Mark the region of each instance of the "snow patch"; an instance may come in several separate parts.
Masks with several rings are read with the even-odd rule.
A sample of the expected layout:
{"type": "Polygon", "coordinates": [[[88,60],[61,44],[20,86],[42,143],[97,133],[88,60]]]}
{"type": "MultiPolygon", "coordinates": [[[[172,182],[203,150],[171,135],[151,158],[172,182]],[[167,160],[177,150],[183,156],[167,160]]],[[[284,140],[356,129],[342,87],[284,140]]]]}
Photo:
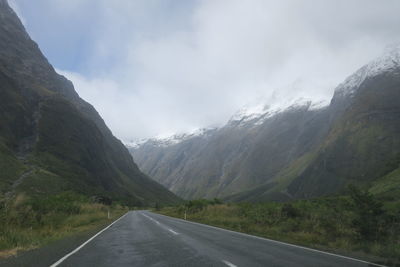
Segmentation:
{"type": "Polygon", "coordinates": [[[392,71],[400,67],[400,44],[395,44],[397,45],[388,46],[385,50],[382,56],[372,61],[358,70],[354,74],[350,76],[342,83],[335,89],[335,93],[342,96],[353,96],[363,81],[370,77],[373,77],[387,71],[392,71]]]}
{"type": "Polygon", "coordinates": [[[330,102],[328,100],[324,99],[316,101],[306,98],[301,98],[293,99],[287,98],[289,99],[270,105],[261,104],[254,106],[245,106],[232,116],[227,125],[238,126],[246,126],[251,124],[256,126],[261,124],[267,119],[277,114],[285,111],[290,110],[305,108],[309,110],[316,110],[321,109],[329,105],[330,102]]]}
{"type": "Polygon", "coordinates": [[[133,148],[135,149],[139,147],[148,141],[150,139],[139,139],[139,140],[123,141],[123,144],[128,148],[133,148]]]}
{"type": "Polygon", "coordinates": [[[216,128],[200,128],[192,131],[188,133],[183,133],[166,136],[161,135],[153,138],[147,139],[142,139],[134,141],[129,142],[125,142],[125,146],[129,148],[137,149],[143,145],[148,144],[158,147],[166,147],[170,146],[175,145],[189,139],[196,137],[206,137],[210,135],[216,128]]]}

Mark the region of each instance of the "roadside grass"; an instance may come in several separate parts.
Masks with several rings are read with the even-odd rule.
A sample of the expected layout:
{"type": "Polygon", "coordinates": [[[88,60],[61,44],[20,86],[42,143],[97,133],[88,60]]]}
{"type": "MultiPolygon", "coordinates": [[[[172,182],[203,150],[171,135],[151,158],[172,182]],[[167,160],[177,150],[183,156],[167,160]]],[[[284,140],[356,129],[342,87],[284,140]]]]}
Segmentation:
{"type": "Polygon", "coordinates": [[[393,208],[384,206],[374,214],[372,206],[380,202],[368,193],[357,191],[358,197],[361,197],[362,203],[356,203],[357,195],[350,197],[337,197],[295,201],[288,203],[267,202],[263,203],[235,203],[221,204],[214,201],[202,200],[187,201],[183,206],[167,207],[155,211],[161,214],[183,219],[186,211],[187,220],[193,221],[262,237],[355,257],[391,266],[400,266],[400,207],[393,208]],[[366,204],[364,208],[358,206],[366,204]]]}
{"type": "Polygon", "coordinates": [[[30,197],[20,194],[11,201],[1,203],[0,214],[0,258],[3,258],[15,255],[21,251],[37,248],[56,240],[61,239],[74,234],[87,231],[110,223],[128,211],[128,208],[117,204],[109,206],[97,203],[92,203],[89,198],[73,193],[67,192],[61,194],[52,196],[30,197]],[[110,219],[108,219],[108,212],[110,209],[110,219]]]}

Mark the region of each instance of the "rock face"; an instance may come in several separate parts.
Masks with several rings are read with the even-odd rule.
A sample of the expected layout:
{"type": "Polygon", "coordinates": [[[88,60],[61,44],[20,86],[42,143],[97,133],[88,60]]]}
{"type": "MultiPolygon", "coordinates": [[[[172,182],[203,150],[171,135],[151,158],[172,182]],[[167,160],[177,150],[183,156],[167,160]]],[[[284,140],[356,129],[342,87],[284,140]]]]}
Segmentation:
{"type": "Polygon", "coordinates": [[[283,200],[295,198],[307,198],[339,193],[350,183],[367,186],[376,180],[399,167],[400,156],[400,46],[390,48],[382,57],[374,60],[353,74],[337,87],[333,98],[328,106],[317,108],[305,101],[282,110],[258,109],[254,114],[242,111],[223,127],[214,130],[205,136],[198,136],[167,146],[160,146],[155,142],[146,142],[129,149],[142,170],[183,198],[220,197],[235,201],[283,200]]]}
{"type": "Polygon", "coordinates": [[[6,0],[0,0],[0,170],[0,189],[3,194],[21,191],[34,194],[44,194],[72,190],[87,194],[100,194],[123,200],[135,204],[145,204],[157,202],[175,202],[179,198],[140,172],[128,151],[120,141],[114,137],[94,108],[79,97],[70,81],[57,73],[40,51],[36,43],[31,40],[15,13],[8,5],[6,0]]]}

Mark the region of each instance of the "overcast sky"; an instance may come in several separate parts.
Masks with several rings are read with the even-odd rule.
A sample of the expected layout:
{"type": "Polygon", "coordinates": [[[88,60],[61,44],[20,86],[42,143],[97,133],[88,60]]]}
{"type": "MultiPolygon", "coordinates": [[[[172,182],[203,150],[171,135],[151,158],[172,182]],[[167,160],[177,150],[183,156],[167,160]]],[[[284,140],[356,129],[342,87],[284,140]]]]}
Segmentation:
{"type": "Polygon", "coordinates": [[[136,139],[188,131],[201,127],[220,125],[228,120],[231,115],[244,105],[261,101],[275,104],[288,98],[306,97],[317,100],[330,98],[336,85],[361,66],[380,54],[386,46],[400,41],[400,0],[295,0],[291,1],[245,0],[30,0],[8,0],[22,19],[28,31],[57,70],[73,81],[80,96],[94,105],[116,136],[126,141],[136,139]]]}

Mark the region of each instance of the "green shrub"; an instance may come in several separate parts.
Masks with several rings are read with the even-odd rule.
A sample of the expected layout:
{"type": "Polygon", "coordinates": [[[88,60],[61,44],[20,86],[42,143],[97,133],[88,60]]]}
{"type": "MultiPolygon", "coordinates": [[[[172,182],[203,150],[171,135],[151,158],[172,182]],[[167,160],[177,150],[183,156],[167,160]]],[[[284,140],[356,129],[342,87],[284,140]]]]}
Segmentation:
{"type": "Polygon", "coordinates": [[[282,207],[282,209],[281,210],[283,215],[289,218],[295,218],[299,216],[299,212],[293,205],[289,203],[285,203],[282,207]]]}
{"type": "Polygon", "coordinates": [[[377,240],[384,235],[383,229],[380,227],[384,222],[384,218],[385,216],[383,208],[383,204],[375,198],[372,194],[367,191],[362,191],[353,185],[349,187],[350,192],[350,196],[353,202],[354,208],[354,212],[356,216],[353,221],[353,224],[359,234],[360,238],[364,240],[373,241],[377,240]]]}

